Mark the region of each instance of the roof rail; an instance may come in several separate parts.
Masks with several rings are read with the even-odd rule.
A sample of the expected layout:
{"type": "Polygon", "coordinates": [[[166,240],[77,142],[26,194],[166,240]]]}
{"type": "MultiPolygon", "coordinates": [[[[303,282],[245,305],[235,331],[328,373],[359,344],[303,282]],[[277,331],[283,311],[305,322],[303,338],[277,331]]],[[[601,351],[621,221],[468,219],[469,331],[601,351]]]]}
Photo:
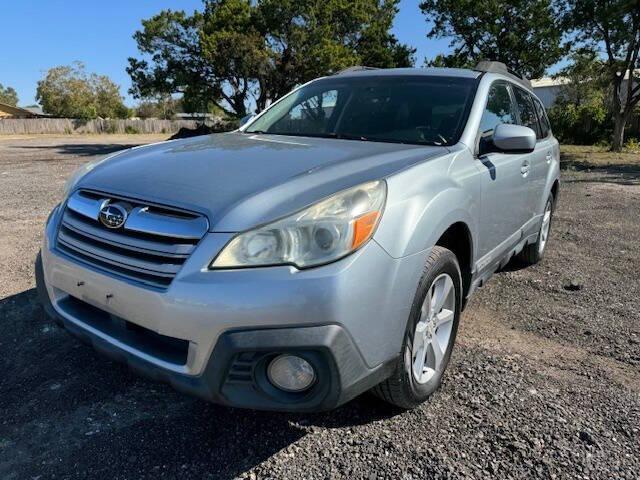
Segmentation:
{"type": "Polygon", "coordinates": [[[482,60],[474,67],[475,72],[476,71],[491,73],[498,73],[509,76],[519,83],[525,86],[531,90],[532,86],[531,81],[525,77],[509,69],[506,64],[496,61],[492,61],[482,60]]]}
{"type": "Polygon", "coordinates": [[[352,66],[341,70],[333,74],[334,75],[339,75],[354,72],[361,71],[376,70],[380,69],[378,67],[362,66],[357,65],[359,66],[352,66]]]}

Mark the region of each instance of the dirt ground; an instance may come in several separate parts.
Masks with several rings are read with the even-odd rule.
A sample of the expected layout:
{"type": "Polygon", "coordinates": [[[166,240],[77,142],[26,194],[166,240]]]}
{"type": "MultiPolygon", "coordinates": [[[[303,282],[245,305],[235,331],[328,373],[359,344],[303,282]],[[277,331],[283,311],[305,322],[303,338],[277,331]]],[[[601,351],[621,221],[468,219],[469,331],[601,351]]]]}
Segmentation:
{"type": "Polygon", "coordinates": [[[396,411],[367,394],[334,411],[306,416],[235,410],[210,404],[173,391],[170,387],[139,378],[120,365],[105,359],[46,320],[36,303],[32,268],[47,214],[59,200],[65,179],[81,163],[117,149],[162,139],[148,136],[41,137],[0,137],[0,405],[0,479],[89,478],[398,478],[407,480],[422,478],[640,478],[640,155],[600,160],[594,152],[567,149],[560,200],[545,261],[527,270],[509,266],[476,294],[464,312],[458,342],[442,388],[424,405],[411,412],[396,411]]]}

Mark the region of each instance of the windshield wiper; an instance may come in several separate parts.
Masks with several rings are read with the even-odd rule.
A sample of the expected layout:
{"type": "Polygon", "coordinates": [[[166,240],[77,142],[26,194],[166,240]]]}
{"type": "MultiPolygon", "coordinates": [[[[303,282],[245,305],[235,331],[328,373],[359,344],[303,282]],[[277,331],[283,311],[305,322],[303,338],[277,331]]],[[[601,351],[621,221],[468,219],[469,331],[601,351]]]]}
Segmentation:
{"type": "Polygon", "coordinates": [[[364,136],[360,135],[356,135],[337,133],[332,132],[326,133],[313,133],[307,132],[303,133],[295,132],[269,132],[262,130],[253,130],[241,132],[248,134],[266,134],[270,135],[293,136],[303,137],[320,138],[329,138],[351,140],[367,141],[371,141],[370,139],[364,136]]]}
{"type": "Polygon", "coordinates": [[[241,133],[252,134],[267,134],[269,133],[263,130],[253,130],[251,131],[244,131],[241,133]]]}
{"type": "Polygon", "coordinates": [[[338,133],[332,133],[332,138],[342,139],[349,140],[368,141],[372,141],[367,137],[362,135],[357,135],[338,133]]]}
{"type": "Polygon", "coordinates": [[[379,142],[384,143],[393,143],[411,145],[419,145],[442,146],[442,144],[437,142],[431,141],[414,142],[395,139],[369,137],[362,135],[351,134],[330,132],[331,133],[308,133],[286,132],[269,132],[263,130],[243,131],[242,133],[248,134],[262,134],[299,137],[318,138],[326,138],[347,140],[354,141],[379,142]]]}
{"type": "Polygon", "coordinates": [[[249,131],[244,131],[241,133],[250,134],[264,134],[271,135],[288,136],[301,137],[322,138],[336,138],[334,134],[320,134],[308,133],[286,132],[270,132],[262,130],[253,130],[249,131]]]}

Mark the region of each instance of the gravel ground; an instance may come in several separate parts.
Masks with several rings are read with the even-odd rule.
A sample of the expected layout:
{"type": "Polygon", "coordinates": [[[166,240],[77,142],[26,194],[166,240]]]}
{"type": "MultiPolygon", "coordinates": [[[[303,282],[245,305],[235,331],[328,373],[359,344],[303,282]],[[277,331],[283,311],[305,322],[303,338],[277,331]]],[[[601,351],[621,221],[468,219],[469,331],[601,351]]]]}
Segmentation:
{"type": "Polygon", "coordinates": [[[158,140],[147,136],[0,138],[0,347],[0,479],[57,478],[404,478],[640,478],[640,281],[640,157],[629,163],[592,169],[577,161],[563,175],[562,192],[546,259],[541,265],[526,269],[509,266],[476,294],[464,312],[458,342],[442,388],[424,405],[410,413],[395,410],[366,394],[335,411],[311,415],[276,414],[227,409],[179,394],[168,387],[136,377],[122,366],[104,359],[46,320],[36,305],[32,267],[47,214],[58,200],[66,176],[78,165],[96,156],[130,145],[158,140]]]}

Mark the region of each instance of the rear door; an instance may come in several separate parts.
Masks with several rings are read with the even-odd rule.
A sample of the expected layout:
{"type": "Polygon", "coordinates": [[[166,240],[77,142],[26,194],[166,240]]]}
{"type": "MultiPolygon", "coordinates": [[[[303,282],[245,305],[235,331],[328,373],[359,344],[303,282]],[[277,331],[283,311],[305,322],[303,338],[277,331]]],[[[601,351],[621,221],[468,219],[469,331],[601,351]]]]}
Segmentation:
{"type": "Polygon", "coordinates": [[[492,84],[489,90],[486,106],[481,119],[478,135],[478,152],[480,175],[482,186],[482,198],[479,246],[480,254],[483,258],[482,264],[489,264],[520,239],[520,229],[530,216],[529,206],[531,193],[527,176],[522,174],[523,155],[498,152],[493,145],[492,138],[494,130],[499,124],[516,124],[519,120],[511,88],[507,82],[497,81],[492,84]]]}
{"type": "Polygon", "coordinates": [[[551,161],[552,147],[549,136],[549,129],[544,133],[536,112],[536,101],[530,93],[520,87],[512,86],[518,109],[519,123],[530,128],[535,131],[537,140],[535,149],[532,153],[522,155],[522,169],[527,171],[526,176],[528,183],[527,221],[523,224],[525,236],[537,230],[537,218],[541,197],[545,188],[547,173],[551,161]]]}
{"type": "MultiPolygon", "coordinates": [[[[542,198],[545,194],[546,182],[549,177],[549,173],[551,169],[554,158],[558,156],[557,142],[552,134],[550,124],[544,108],[540,100],[534,96],[533,99],[541,130],[541,134],[538,138],[539,147],[544,153],[544,163],[539,163],[539,171],[534,172],[537,179],[534,186],[534,200],[538,200],[538,206],[543,208],[546,202],[546,198],[542,198]]],[[[543,213],[538,210],[537,214],[543,213]]]]}

